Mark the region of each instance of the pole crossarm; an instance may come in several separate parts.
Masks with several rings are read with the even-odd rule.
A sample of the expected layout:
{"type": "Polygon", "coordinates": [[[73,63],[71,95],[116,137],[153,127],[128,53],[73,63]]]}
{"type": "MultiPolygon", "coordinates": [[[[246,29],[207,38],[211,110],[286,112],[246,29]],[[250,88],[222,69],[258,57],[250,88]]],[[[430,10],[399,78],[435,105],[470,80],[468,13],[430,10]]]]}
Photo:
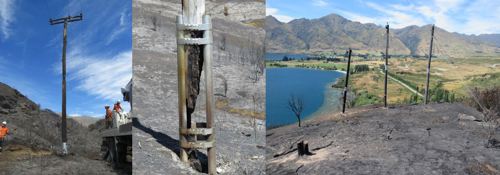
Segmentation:
{"type": "Polygon", "coordinates": [[[69,16],[57,19],[49,19],[49,23],[52,25],[54,25],[64,23],[79,21],[83,20],[83,15],[81,12],[80,15],[76,16],[69,16]]]}

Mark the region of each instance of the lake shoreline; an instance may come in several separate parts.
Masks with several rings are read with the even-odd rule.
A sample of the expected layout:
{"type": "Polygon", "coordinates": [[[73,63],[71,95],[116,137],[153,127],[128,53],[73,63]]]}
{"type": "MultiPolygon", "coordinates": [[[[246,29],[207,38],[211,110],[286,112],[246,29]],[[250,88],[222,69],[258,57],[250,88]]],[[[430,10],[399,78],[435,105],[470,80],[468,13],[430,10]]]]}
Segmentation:
{"type": "MultiPolygon", "coordinates": [[[[318,117],[333,113],[340,111],[340,103],[341,93],[343,92],[341,88],[334,87],[343,76],[340,76],[329,82],[324,86],[323,91],[324,95],[323,96],[324,98],[322,103],[317,110],[310,114],[306,116],[301,116],[301,121],[302,123],[313,120],[318,117]]],[[[314,68],[294,67],[283,67],[283,68],[316,70],[322,71],[337,72],[343,74],[344,77],[347,71],[335,70],[331,70],[314,68]]],[[[298,121],[288,124],[276,125],[272,125],[266,126],[270,129],[274,128],[278,128],[291,125],[297,125],[298,121]]],[[[266,69],[282,69],[282,67],[266,67],[266,69]]]]}

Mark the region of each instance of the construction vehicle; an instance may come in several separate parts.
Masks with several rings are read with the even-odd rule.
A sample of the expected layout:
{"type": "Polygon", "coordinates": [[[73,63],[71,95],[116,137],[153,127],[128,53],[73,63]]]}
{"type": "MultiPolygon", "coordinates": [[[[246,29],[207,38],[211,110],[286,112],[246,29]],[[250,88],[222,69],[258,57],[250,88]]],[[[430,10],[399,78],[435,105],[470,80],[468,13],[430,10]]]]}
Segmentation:
{"type": "MultiPolygon", "coordinates": [[[[131,113],[113,111],[112,120],[112,127],[101,131],[102,143],[101,148],[101,152],[102,158],[106,161],[110,163],[113,168],[123,168],[132,166],[132,122],[131,113]]],[[[130,80],[126,87],[121,89],[123,97],[123,101],[127,101],[131,104],[132,94],[132,80],[130,80]]]]}

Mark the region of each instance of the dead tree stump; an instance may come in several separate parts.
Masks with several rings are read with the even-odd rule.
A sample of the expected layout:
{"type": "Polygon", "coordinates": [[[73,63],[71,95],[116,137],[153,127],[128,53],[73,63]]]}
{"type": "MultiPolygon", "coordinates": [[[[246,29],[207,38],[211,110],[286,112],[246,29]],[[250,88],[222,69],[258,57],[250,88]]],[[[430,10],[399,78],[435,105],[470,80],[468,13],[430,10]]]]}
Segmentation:
{"type": "Polygon", "coordinates": [[[309,149],[309,145],[307,141],[302,141],[298,143],[297,144],[298,155],[300,156],[307,155],[314,155],[314,153],[310,152],[309,149]]]}

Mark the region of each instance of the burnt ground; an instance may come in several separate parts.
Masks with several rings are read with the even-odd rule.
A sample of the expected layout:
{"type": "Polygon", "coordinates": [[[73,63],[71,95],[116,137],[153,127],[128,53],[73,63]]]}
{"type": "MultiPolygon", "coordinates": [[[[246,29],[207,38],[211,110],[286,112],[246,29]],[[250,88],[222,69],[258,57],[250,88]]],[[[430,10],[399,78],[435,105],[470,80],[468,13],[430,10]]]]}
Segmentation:
{"type": "Polygon", "coordinates": [[[472,108],[459,104],[434,104],[430,105],[404,106],[386,109],[375,107],[369,107],[354,109],[349,109],[347,115],[334,114],[323,116],[307,122],[300,129],[295,125],[285,126],[267,131],[267,149],[266,158],[268,163],[266,167],[267,174],[500,174],[500,148],[486,148],[487,136],[486,123],[480,121],[482,115],[472,108]],[[299,157],[296,148],[296,142],[307,139],[315,155],[299,157]]]}
{"type": "MultiPolygon", "coordinates": [[[[265,14],[263,0],[209,0],[207,4],[207,13],[212,14],[213,32],[213,71],[215,98],[217,107],[214,113],[215,119],[217,173],[222,174],[265,174],[265,126],[264,115],[265,101],[264,50],[263,46],[264,36],[263,21],[265,14]],[[222,14],[225,6],[228,10],[228,16],[222,14]],[[227,82],[227,93],[224,89],[224,82],[227,82]]],[[[178,123],[177,68],[175,16],[180,13],[181,8],[180,1],[168,0],[138,0],[133,2],[133,49],[134,89],[133,113],[135,117],[133,132],[133,174],[201,174],[187,163],[179,161],[178,123]]],[[[194,114],[195,121],[200,122],[204,120],[205,100],[204,95],[200,95],[197,101],[197,105],[194,114]]],[[[199,156],[202,161],[207,158],[203,150],[199,156]]],[[[205,94],[204,88],[201,88],[200,94],[205,94]]],[[[204,87],[203,77],[200,87],[204,87]]]]}
{"type": "Polygon", "coordinates": [[[5,84],[0,83],[0,121],[7,121],[11,133],[8,137],[4,151],[0,153],[0,174],[127,174],[131,171],[116,170],[107,165],[107,162],[100,160],[100,148],[101,140],[99,134],[99,129],[103,127],[102,122],[98,122],[87,127],[68,117],[67,123],[68,141],[70,155],[63,157],[59,156],[61,152],[61,119],[59,115],[47,109],[42,109],[38,110],[35,103],[15,89],[5,84]]]}
{"type": "Polygon", "coordinates": [[[113,170],[107,163],[102,161],[97,156],[93,159],[81,156],[71,155],[64,157],[59,156],[50,151],[46,150],[34,149],[21,145],[11,144],[13,145],[8,145],[7,149],[0,153],[0,165],[1,169],[0,174],[4,175],[17,174],[38,174],[45,175],[68,174],[102,174],[106,175],[127,174],[125,170],[113,170]]]}

